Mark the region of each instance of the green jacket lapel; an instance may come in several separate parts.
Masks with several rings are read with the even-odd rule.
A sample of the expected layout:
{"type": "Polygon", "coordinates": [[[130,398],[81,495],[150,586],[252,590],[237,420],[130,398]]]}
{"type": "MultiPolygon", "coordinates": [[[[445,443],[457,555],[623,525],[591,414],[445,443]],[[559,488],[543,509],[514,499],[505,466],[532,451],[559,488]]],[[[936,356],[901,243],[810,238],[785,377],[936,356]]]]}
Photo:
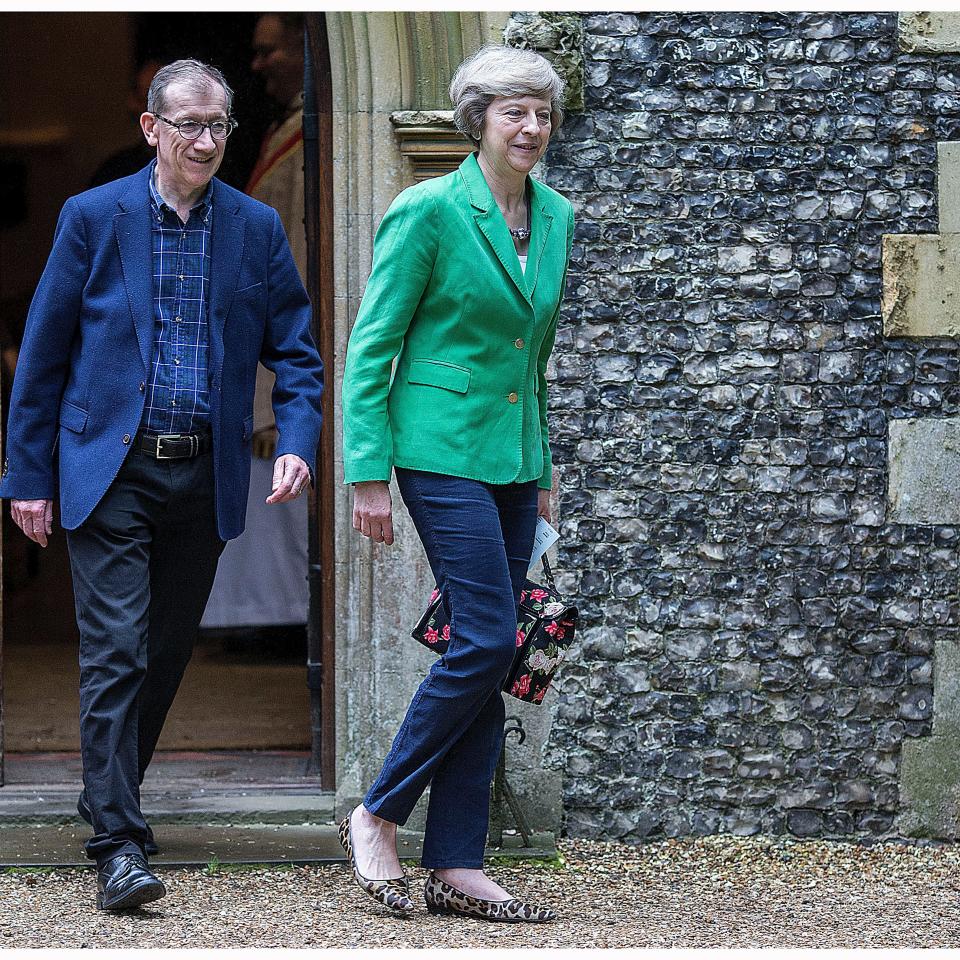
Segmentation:
{"type": "Polygon", "coordinates": [[[532,304],[532,299],[517,256],[514,244],[505,221],[496,204],[495,200],[477,163],[476,154],[472,154],[460,165],[460,171],[472,205],[475,209],[473,214],[479,228],[483,233],[498,259],[520,293],[527,302],[532,304]]]}
{"type": "Polygon", "coordinates": [[[553,222],[553,217],[547,210],[548,195],[541,185],[531,177],[531,235],[528,253],[529,260],[525,277],[529,291],[529,298],[532,302],[547,241],[553,222]]]}

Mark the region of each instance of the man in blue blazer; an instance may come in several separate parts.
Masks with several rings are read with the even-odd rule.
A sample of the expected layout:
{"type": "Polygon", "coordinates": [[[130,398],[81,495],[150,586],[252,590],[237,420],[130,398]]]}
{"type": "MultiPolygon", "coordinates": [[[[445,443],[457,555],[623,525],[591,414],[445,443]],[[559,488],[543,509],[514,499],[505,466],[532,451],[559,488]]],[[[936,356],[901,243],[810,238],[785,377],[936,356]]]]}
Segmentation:
{"type": "Polygon", "coordinates": [[[220,71],[197,61],[182,59],[159,70],[151,85],[140,127],[158,157],[141,172],[70,198],[60,214],[52,251],[31,305],[13,389],[0,495],[10,499],[13,518],[28,537],[45,546],[52,527],[58,473],[61,522],[67,532],[80,636],[80,723],[84,786],[77,808],[95,829],[85,851],[98,864],[98,908],[124,911],[165,895],[164,885],[150,871],[145,854],[156,847],[140,809],[139,787],[185,669],[225,541],[242,533],[249,481],[254,389],[258,360],[276,373],[273,403],[279,436],[270,504],[294,499],[309,485],[321,426],[322,366],[309,331],[310,307],[276,211],[213,179],[232,129],[232,91],[220,71]]]}

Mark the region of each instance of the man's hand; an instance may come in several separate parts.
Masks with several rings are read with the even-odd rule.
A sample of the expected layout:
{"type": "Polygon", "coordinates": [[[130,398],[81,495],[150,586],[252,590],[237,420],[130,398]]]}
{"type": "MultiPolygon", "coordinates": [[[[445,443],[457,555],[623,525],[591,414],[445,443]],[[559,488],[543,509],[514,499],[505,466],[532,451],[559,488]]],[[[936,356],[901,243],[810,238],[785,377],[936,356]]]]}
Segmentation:
{"type": "Polygon", "coordinates": [[[542,517],[548,522],[552,522],[551,506],[550,502],[551,498],[551,490],[538,488],[538,517],[542,517]]]}
{"type": "Polygon", "coordinates": [[[365,481],[354,484],[353,527],[364,536],[369,537],[376,542],[381,542],[391,546],[394,541],[392,522],[392,502],[388,483],[383,481],[365,481]]]}
{"type": "Polygon", "coordinates": [[[13,499],[11,503],[11,515],[14,521],[27,537],[43,547],[47,547],[47,537],[52,534],[53,522],[52,500],[48,499],[26,500],[19,500],[13,499]]]}
{"type": "Polygon", "coordinates": [[[310,485],[310,471],[305,461],[295,454],[287,454],[278,458],[275,462],[271,495],[265,500],[266,504],[284,503],[295,499],[310,485]]]}

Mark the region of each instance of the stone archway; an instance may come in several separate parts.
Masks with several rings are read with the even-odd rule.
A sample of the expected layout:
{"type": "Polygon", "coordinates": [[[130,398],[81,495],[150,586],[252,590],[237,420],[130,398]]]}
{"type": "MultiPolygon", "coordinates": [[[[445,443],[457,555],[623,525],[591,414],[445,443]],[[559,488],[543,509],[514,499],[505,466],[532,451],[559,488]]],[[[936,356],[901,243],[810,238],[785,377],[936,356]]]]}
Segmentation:
{"type": "MultiPolygon", "coordinates": [[[[416,534],[401,504],[396,521],[397,538],[393,548],[376,547],[356,535],[352,528],[350,491],[342,485],[340,391],[345,348],[371,264],[373,237],[380,219],[398,192],[415,181],[413,166],[404,156],[390,116],[401,110],[436,119],[435,111],[449,108],[445,90],[456,64],[486,41],[502,42],[508,13],[326,13],[333,81],[334,152],[337,159],[334,188],[335,356],[334,386],[337,472],[336,528],[337,650],[336,681],[337,815],[357,804],[378,770],[412,694],[432,659],[408,637],[433,583],[416,534]]],[[[535,828],[559,827],[559,776],[542,771],[540,756],[549,726],[547,710],[523,719],[530,735],[521,751],[514,751],[517,787],[535,828]],[[520,771],[533,770],[528,787],[520,771]]],[[[416,812],[410,826],[423,823],[416,812]]]]}

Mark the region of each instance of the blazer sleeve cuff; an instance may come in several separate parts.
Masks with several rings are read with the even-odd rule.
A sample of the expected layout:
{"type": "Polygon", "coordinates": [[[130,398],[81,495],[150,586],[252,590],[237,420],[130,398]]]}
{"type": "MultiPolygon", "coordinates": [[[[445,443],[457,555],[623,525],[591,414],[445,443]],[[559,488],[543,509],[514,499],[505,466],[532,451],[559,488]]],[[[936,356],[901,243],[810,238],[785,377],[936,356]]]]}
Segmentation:
{"type": "Polygon", "coordinates": [[[545,467],[544,471],[537,483],[538,489],[544,489],[548,490],[552,489],[552,464],[548,463],[545,467]]]}
{"type": "Polygon", "coordinates": [[[23,485],[16,483],[4,484],[0,485],[0,498],[10,500],[56,500],[56,492],[52,486],[23,485]]]}
{"type": "Polygon", "coordinates": [[[392,475],[392,464],[387,461],[380,462],[366,462],[355,464],[344,464],[344,484],[350,484],[369,481],[380,481],[389,483],[392,475]]]}

